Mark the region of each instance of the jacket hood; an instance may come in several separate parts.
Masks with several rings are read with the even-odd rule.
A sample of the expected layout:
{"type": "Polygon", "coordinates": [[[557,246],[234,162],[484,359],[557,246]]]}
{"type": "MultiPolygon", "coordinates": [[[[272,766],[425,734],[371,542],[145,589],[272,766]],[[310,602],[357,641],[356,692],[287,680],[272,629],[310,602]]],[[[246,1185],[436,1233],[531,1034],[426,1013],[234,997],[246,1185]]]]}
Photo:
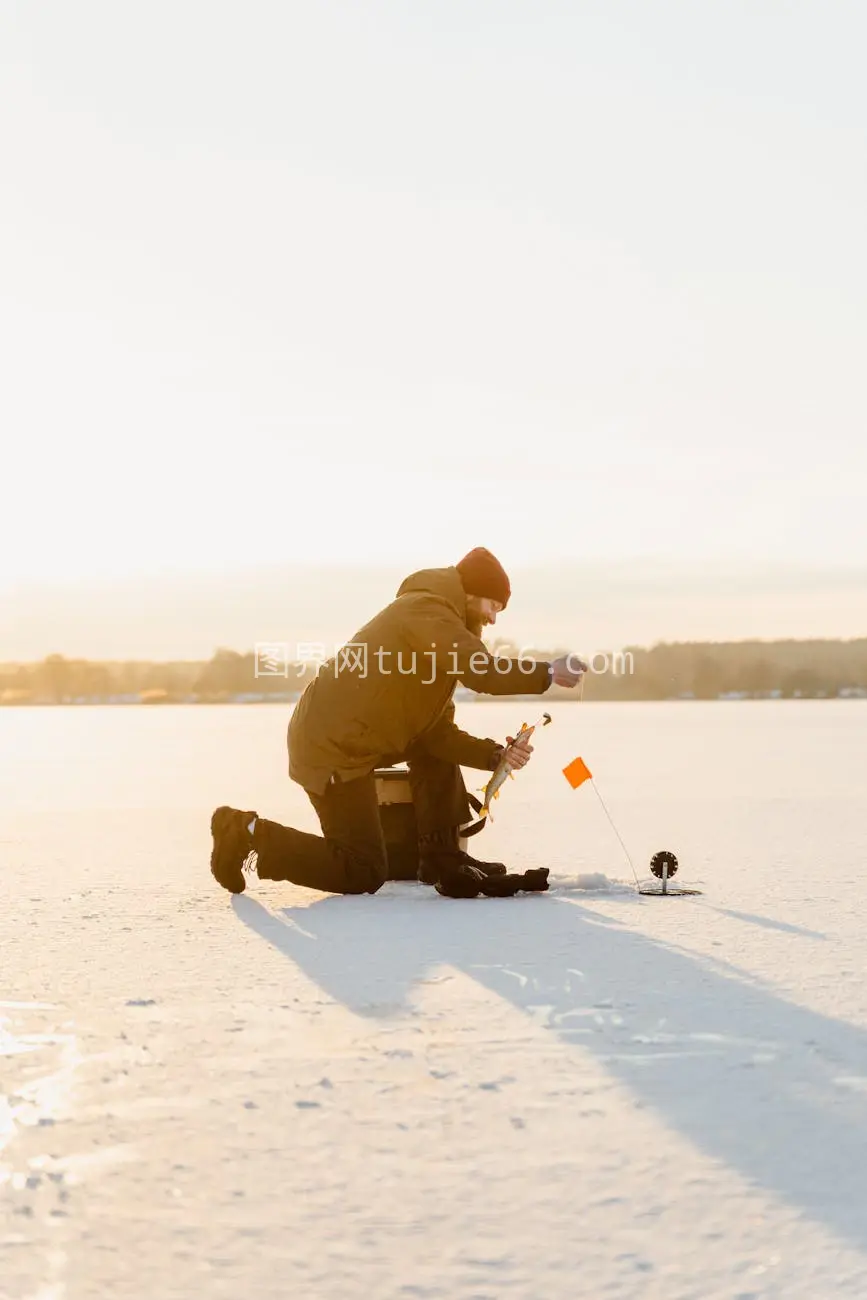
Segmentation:
{"type": "Polygon", "coordinates": [[[455,610],[463,621],[466,616],[466,596],[461,579],[456,567],[451,567],[420,570],[408,576],[401,584],[397,592],[398,597],[408,594],[419,593],[430,594],[447,601],[455,610]]]}

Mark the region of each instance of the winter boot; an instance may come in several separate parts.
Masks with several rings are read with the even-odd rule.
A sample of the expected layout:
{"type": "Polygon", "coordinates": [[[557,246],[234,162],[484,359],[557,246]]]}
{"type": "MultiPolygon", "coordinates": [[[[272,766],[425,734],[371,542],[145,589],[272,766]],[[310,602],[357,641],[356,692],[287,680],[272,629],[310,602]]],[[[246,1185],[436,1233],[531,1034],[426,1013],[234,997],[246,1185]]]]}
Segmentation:
{"type": "Polygon", "coordinates": [[[484,876],[489,877],[498,877],[506,874],[507,869],[504,863],[498,862],[489,862],[478,860],[473,857],[464,851],[459,850],[460,860],[462,864],[481,871],[484,876]]]}
{"type": "Polygon", "coordinates": [[[257,812],[237,810],[227,806],[221,806],[214,811],[211,820],[211,831],[213,839],[211,858],[211,873],[221,886],[236,895],[245,890],[244,866],[254,851],[252,835],[247,827],[257,816],[257,812]]]}
{"type": "Polygon", "coordinates": [[[452,827],[433,831],[419,836],[419,856],[418,879],[422,884],[437,885],[444,872],[452,872],[459,868],[467,868],[482,876],[494,876],[506,874],[505,864],[499,863],[487,863],[474,859],[460,849],[458,845],[458,827],[452,827]]]}

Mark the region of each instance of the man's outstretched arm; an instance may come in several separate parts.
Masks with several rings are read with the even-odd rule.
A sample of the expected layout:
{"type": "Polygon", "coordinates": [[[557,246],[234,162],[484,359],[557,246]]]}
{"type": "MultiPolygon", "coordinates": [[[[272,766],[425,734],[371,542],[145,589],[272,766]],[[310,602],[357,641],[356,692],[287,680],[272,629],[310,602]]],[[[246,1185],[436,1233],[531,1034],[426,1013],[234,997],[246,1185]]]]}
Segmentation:
{"type": "Polygon", "coordinates": [[[426,674],[432,665],[436,675],[445,674],[479,693],[495,695],[542,694],[553,684],[572,688],[580,682],[587,665],[575,655],[561,657],[551,663],[544,661],[499,658],[491,654],[482,640],[471,632],[444,601],[433,596],[414,604],[412,620],[406,626],[407,638],[413,650],[419,654],[426,674]]]}
{"type": "Polygon", "coordinates": [[[419,654],[426,673],[430,673],[432,665],[437,677],[442,674],[480,693],[495,695],[542,694],[551,684],[550,664],[526,659],[498,659],[490,653],[482,640],[471,632],[444,601],[432,596],[415,603],[411,622],[406,626],[406,633],[413,650],[419,654]]]}

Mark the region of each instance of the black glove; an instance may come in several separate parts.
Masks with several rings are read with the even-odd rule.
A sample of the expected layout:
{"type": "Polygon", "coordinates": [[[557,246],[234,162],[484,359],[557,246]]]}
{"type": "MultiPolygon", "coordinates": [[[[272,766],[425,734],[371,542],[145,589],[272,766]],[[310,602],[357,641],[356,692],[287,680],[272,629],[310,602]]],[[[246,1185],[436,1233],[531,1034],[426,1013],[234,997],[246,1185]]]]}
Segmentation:
{"type": "Polygon", "coordinates": [[[453,898],[477,898],[481,892],[489,897],[513,897],[518,891],[539,892],[548,890],[549,868],[531,869],[522,873],[509,873],[499,876],[490,877],[467,864],[443,870],[435,887],[442,896],[453,898]]]}
{"type": "Polygon", "coordinates": [[[481,890],[481,883],[487,879],[482,871],[468,865],[462,864],[444,868],[440,873],[440,877],[435,886],[438,893],[445,897],[456,898],[477,898],[481,890]]]}
{"type": "Polygon", "coordinates": [[[482,892],[488,897],[513,897],[518,891],[539,892],[547,891],[549,887],[548,883],[549,869],[545,868],[527,870],[523,873],[509,873],[503,876],[495,877],[485,877],[480,885],[482,892]]]}

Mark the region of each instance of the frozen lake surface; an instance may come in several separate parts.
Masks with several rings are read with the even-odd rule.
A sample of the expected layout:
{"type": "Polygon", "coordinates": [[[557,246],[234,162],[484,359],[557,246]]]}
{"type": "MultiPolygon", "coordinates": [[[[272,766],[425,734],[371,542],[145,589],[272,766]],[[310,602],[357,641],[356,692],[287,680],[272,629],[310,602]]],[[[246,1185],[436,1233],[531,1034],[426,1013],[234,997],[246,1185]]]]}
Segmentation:
{"type": "MultiPolygon", "coordinates": [[[[121,1300],[372,1296],[476,1300],[851,1298],[867,1296],[867,703],[828,701],[555,706],[530,767],[507,786],[477,852],[552,871],[552,892],[506,900],[447,901],[420,886],[390,884],[376,897],[342,898],[256,881],[235,901],[210,879],[208,815],[222,801],[315,830],[314,812],[285,775],[285,707],[9,709],[0,712],[0,1289],[3,1300],[121,1300]],[[704,889],[700,899],[640,899],[622,852],[590,787],[571,792],[559,769],[582,754],[641,872],[660,847],[679,854],[680,882],[704,889]]],[[[499,738],[539,712],[536,703],[462,705],[458,717],[470,731],[499,738]]]]}

